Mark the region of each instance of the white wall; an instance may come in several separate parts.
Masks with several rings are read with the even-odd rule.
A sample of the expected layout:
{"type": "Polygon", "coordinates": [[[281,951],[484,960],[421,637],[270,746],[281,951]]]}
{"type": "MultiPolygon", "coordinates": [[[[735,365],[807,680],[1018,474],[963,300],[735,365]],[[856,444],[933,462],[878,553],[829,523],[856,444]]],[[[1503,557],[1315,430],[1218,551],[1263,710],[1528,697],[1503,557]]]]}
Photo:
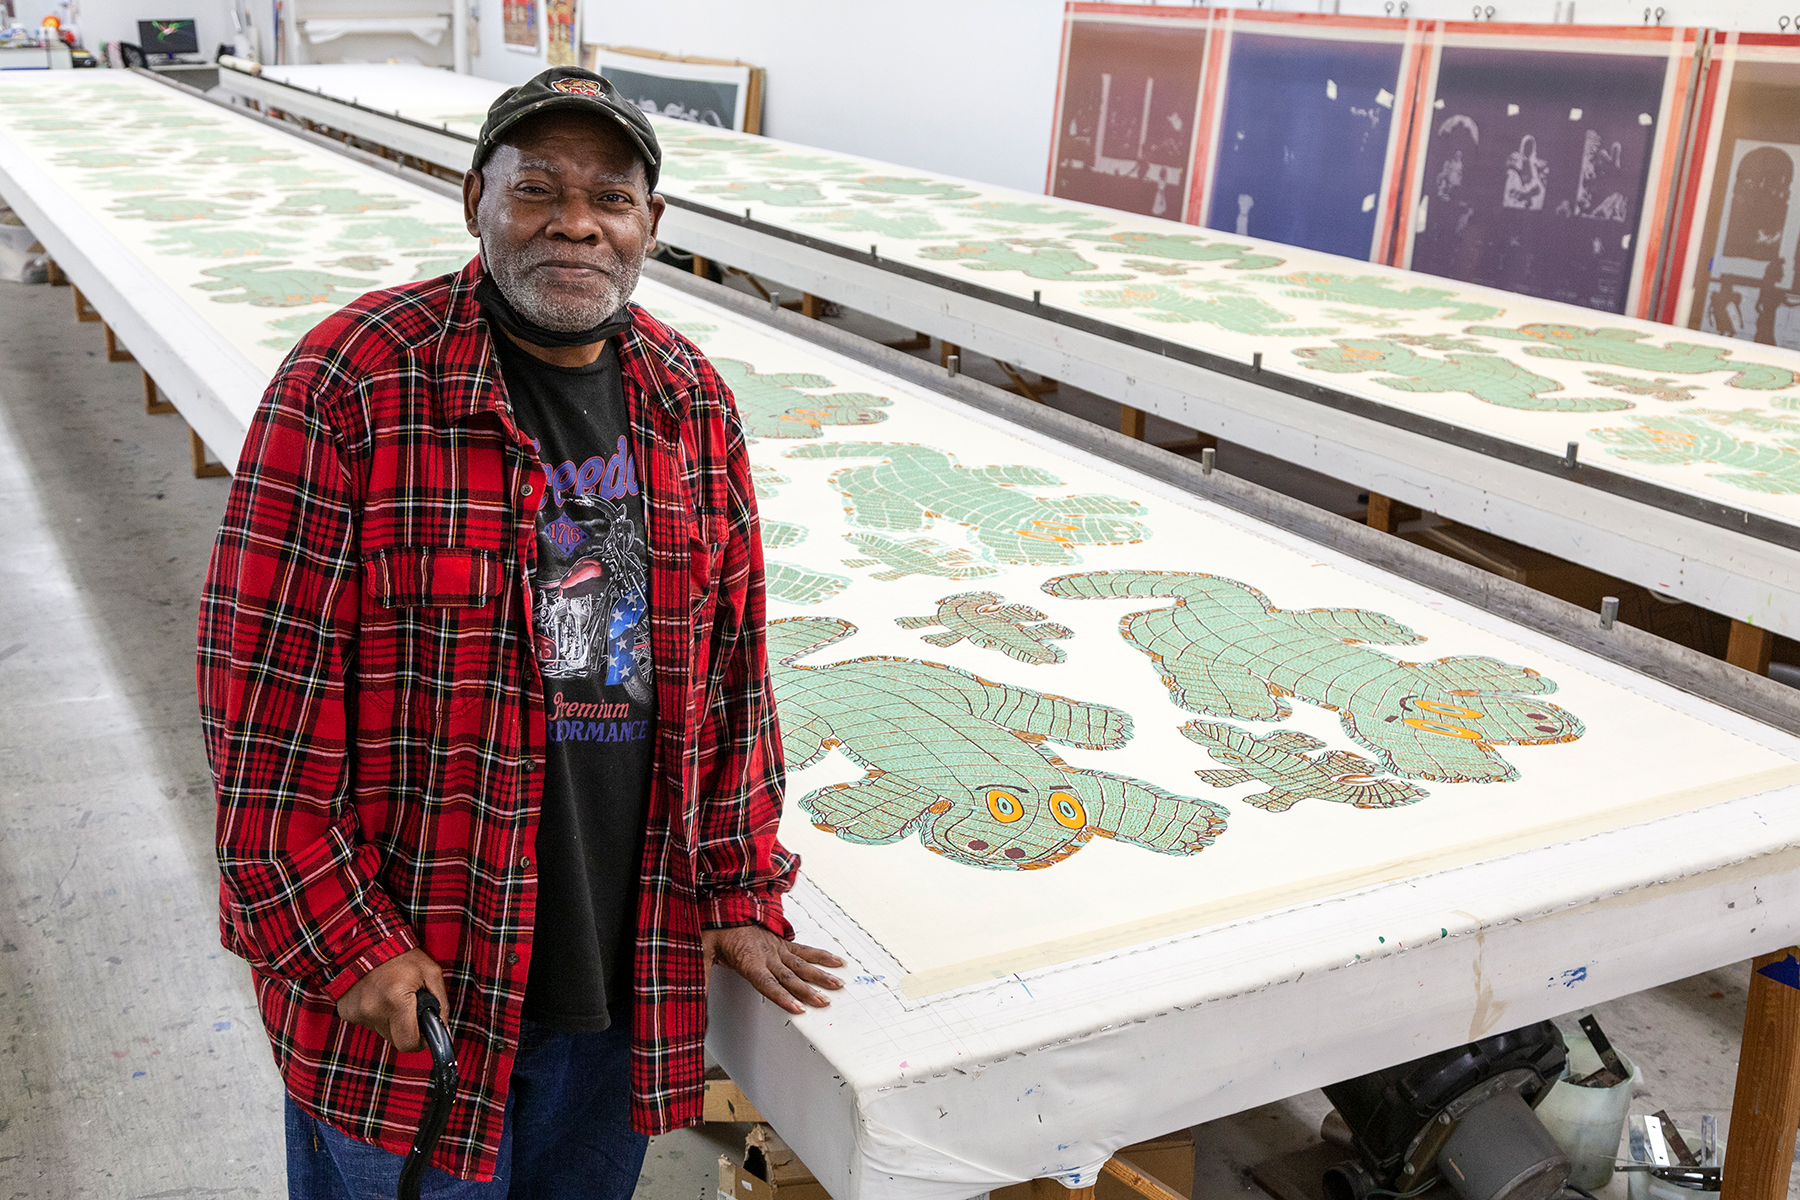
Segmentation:
{"type": "MultiPolygon", "coordinates": [[[[232,42],[229,9],[225,0],[78,0],[80,32],[84,46],[97,52],[103,42],[114,40],[137,43],[137,20],[192,18],[196,20],[200,51],[210,60],[219,44],[232,42]]],[[[55,0],[15,0],[16,19],[29,26],[37,26],[44,16],[58,12],[55,0]]],[[[253,0],[254,4],[268,0],[253,0]]]]}
{"type": "MultiPolygon", "coordinates": [[[[646,47],[676,53],[743,59],[768,70],[762,132],[774,137],[1031,191],[1043,191],[1060,42],[1061,0],[912,0],[903,7],[884,0],[582,0],[582,35],[585,42],[646,47]]],[[[499,0],[482,0],[481,52],[473,71],[485,77],[518,83],[542,68],[540,60],[500,48],[499,0]]]]}
{"type": "MultiPolygon", "coordinates": [[[[648,47],[666,52],[743,59],[768,70],[762,129],[769,136],[1029,191],[1044,190],[1061,34],[1062,0],[864,0],[582,0],[582,37],[585,42],[648,47]]],[[[1652,0],[1649,8],[1664,7],[1663,24],[1704,24],[1719,28],[1778,32],[1778,17],[1800,15],[1800,0],[1652,0]]],[[[483,7],[476,75],[519,83],[544,67],[541,58],[502,48],[499,0],[474,0],[483,7]]],[[[1644,0],[1574,0],[1574,17],[1580,24],[1643,24],[1644,0]]],[[[1387,0],[1274,0],[1265,6],[1285,11],[1387,15],[1387,0]]],[[[1549,22],[1561,7],[1556,0],[1493,0],[1496,21],[1549,22]]],[[[1406,16],[1469,20],[1473,0],[1407,0],[1406,16]]]]}

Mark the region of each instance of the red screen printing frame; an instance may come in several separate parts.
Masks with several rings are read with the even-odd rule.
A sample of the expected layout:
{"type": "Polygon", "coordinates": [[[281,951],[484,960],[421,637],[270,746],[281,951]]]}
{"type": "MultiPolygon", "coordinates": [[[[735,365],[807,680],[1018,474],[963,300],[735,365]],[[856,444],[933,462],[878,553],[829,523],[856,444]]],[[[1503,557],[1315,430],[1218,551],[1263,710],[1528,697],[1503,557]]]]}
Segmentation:
{"type": "Polygon", "coordinates": [[[1699,329],[1695,292],[1700,280],[1700,264],[1708,256],[1704,235],[1723,141],[1723,131],[1738,63],[1784,63],[1800,68],[1800,35],[1712,31],[1691,126],[1692,130],[1680,184],[1680,216],[1664,256],[1664,281],[1649,319],[1699,329]]]}
{"type": "Polygon", "coordinates": [[[1181,191],[1181,209],[1167,218],[1189,223],[1189,208],[1199,136],[1210,99],[1208,74],[1213,59],[1212,10],[1207,8],[1167,9],[1135,3],[1101,3],[1072,0],[1066,5],[1059,51],[1052,131],[1044,194],[1056,196],[1055,185],[1065,123],[1065,106],[1071,45],[1077,24],[1122,26],[1135,25],[1152,28],[1172,22],[1204,35],[1207,47],[1197,80],[1196,110],[1190,117],[1190,136],[1181,191]]]}

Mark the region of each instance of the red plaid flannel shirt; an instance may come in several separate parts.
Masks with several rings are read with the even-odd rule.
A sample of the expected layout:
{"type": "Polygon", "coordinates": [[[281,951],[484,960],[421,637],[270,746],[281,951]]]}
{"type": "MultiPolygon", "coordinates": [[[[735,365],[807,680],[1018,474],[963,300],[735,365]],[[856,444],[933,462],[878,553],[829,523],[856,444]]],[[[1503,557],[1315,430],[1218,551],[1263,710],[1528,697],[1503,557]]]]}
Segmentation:
{"type": "MultiPolygon", "coordinates": [[[[534,850],[546,734],[529,590],[541,465],[513,422],[485,321],[473,296],[479,259],[457,275],[366,295],[308,333],[276,374],[249,429],[204,588],[199,625],[198,694],[216,789],[223,944],[251,963],[261,1011],[288,1090],[303,1109],[359,1138],[404,1154],[423,1111],[430,1063],[336,1017],[335,1001],[375,965],[420,946],[444,968],[462,1089],[433,1164],[469,1179],[493,1175],[528,971],[535,898],[534,850]]],[[[707,999],[701,929],[754,922],[791,937],[780,903],[798,863],[776,840],[784,767],[765,651],[762,549],[745,445],[729,390],[693,345],[638,308],[618,350],[646,496],[652,635],[659,715],[637,925],[632,1077],[634,1125],[653,1134],[700,1120],[707,999]]]]}

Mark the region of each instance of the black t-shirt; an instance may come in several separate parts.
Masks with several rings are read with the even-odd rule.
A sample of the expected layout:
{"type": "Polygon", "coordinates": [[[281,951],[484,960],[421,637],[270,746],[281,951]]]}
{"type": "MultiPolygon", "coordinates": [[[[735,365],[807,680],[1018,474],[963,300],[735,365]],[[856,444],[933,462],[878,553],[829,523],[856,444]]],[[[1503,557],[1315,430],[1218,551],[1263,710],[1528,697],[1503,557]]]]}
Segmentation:
{"type": "Polygon", "coordinates": [[[537,556],[532,578],[535,648],[543,677],[548,735],[542,809],[537,837],[538,900],[524,1014],[534,1021],[567,1030],[602,1030],[630,1005],[635,918],[656,713],[648,618],[649,572],[644,503],[616,350],[610,339],[598,361],[585,368],[559,368],[533,357],[496,329],[494,337],[515,420],[525,436],[536,439],[544,472],[529,498],[542,501],[537,514],[537,556]]]}

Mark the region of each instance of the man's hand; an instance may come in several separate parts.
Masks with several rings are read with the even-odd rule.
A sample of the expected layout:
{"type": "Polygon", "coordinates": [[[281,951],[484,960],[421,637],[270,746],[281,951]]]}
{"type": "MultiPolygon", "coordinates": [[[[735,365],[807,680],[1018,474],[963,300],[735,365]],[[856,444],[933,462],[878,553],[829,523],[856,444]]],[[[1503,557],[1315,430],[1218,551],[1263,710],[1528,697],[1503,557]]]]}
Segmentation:
{"type": "Polygon", "coordinates": [[[831,1001],[808,984],[836,990],[843,986],[842,982],[819,967],[843,967],[843,960],[826,951],[786,941],[763,926],[753,925],[703,931],[703,945],[707,966],[718,963],[732,969],[749,981],[760,993],[794,1015],[805,1011],[803,1004],[825,1008],[831,1001]]]}
{"type": "Polygon", "coordinates": [[[417,1023],[416,996],[419,991],[428,990],[437,997],[443,1012],[450,1012],[441,969],[423,949],[413,949],[380,965],[358,980],[336,1004],[341,1020],[369,1029],[391,1043],[398,1052],[412,1052],[424,1049],[424,1044],[417,1023]]]}

